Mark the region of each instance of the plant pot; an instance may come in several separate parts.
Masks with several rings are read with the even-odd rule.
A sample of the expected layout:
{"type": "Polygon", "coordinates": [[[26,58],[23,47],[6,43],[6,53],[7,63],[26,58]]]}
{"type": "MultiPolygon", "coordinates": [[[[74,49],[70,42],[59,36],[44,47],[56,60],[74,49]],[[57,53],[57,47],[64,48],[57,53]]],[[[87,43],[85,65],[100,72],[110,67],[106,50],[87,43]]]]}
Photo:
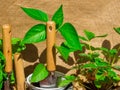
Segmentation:
{"type": "MultiPolygon", "coordinates": [[[[31,83],[30,81],[32,74],[28,75],[28,77],[26,78],[26,82],[29,89],[29,90],[72,90],[72,87],[70,87],[67,89],[65,88],[68,86],[62,87],[48,87],[50,88],[44,87],[39,87],[32,84],[31,83]]],[[[60,72],[56,71],[55,73],[57,77],[63,76],[64,74],[60,72]]]]}
{"type": "MultiPolygon", "coordinates": [[[[88,85],[90,84],[85,84],[85,83],[83,84],[87,87],[85,87],[81,84],[79,83],[81,82],[75,82],[71,83],[73,84],[73,90],[93,90],[91,89],[96,90],[105,90],[107,89],[100,88],[102,89],[93,88],[95,89],[91,88],[92,89],[85,88],[90,86],[88,85]]],[[[114,87],[115,86],[111,87],[112,88],[107,90],[119,90],[120,90],[120,86],[116,86],[114,87]]]]}

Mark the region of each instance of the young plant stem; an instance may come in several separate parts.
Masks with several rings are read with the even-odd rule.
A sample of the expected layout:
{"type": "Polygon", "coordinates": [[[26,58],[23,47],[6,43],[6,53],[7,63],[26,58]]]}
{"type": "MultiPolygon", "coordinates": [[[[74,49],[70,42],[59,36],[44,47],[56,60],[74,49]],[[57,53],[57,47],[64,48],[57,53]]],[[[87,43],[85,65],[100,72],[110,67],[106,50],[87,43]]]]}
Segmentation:
{"type": "Polygon", "coordinates": [[[74,55],[73,59],[75,67],[77,67],[78,67],[78,68],[76,68],[76,72],[75,70],[77,77],[79,73],[77,72],[80,70],[79,67],[79,63],[78,65],[76,58],[75,60],[75,56],[74,55]]]}
{"type": "Polygon", "coordinates": [[[111,84],[113,85],[111,85],[106,89],[109,90],[115,85],[111,84]]]}
{"type": "Polygon", "coordinates": [[[111,63],[111,67],[115,62],[115,57],[114,55],[112,62],[111,63]]]}
{"type": "Polygon", "coordinates": [[[88,41],[89,49],[91,54],[93,51],[92,50],[90,41],[88,41]]]}

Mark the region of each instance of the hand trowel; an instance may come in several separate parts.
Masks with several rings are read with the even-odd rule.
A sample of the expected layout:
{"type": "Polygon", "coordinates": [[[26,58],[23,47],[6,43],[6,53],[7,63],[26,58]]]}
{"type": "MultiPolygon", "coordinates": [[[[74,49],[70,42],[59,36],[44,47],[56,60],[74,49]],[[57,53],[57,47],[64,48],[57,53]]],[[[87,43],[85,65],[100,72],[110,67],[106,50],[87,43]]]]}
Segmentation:
{"type": "Polygon", "coordinates": [[[47,78],[44,80],[40,82],[40,87],[55,87],[56,85],[56,79],[55,72],[56,68],[55,61],[56,57],[55,59],[55,47],[54,49],[55,39],[56,33],[55,22],[51,21],[49,21],[46,23],[46,27],[47,31],[46,30],[47,34],[46,46],[47,56],[46,54],[47,58],[46,56],[47,62],[47,69],[50,73],[48,77],[49,78],[47,78]]]}

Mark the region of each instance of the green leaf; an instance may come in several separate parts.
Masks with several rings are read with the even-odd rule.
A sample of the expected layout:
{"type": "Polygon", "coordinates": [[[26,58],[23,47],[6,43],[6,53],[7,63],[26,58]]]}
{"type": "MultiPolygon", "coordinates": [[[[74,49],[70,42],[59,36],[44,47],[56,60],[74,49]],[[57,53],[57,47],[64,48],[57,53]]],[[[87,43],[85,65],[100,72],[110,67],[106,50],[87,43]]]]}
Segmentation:
{"type": "MultiPolygon", "coordinates": [[[[22,51],[26,48],[24,44],[21,44],[21,41],[23,41],[19,38],[12,38],[12,52],[13,54],[17,52],[21,52],[22,51]]],[[[2,51],[2,40],[0,40],[0,48],[2,51]]]]}
{"type": "Polygon", "coordinates": [[[12,38],[12,52],[13,54],[17,52],[21,52],[22,51],[26,48],[24,44],[21,44],[21,41],[23,41],[19,38],[12,38]]]}
{"type": "Polygon", "coordinates": [[[82,43],[83,45],[84,47],[85,45],[85,49],[94,51],[95,50],[99,50],[101,49],[90,45],[86,43],[82,43]]]}
{"type": "Polygon", "coordinates": [[[67,80],[71,80],[71,81],[75,80],[75,76],[71,75],[67,75],[63,77],[67,80]]]}
{"type": "Polygon", "coordinates": [[[116,72],[115,72],[111,69],[109,69],[108,72],[108,76],[111,77],[116,77],[117,76],[116,72]]]}
{"type": "Polygon", "coordinates": [[[57,45],[56,47],[58,51],[65,60],[66,62],[68,59],[70,51],[71,52],[69,48],[62,44],[62,45],[58,47],[57,45]]]}
{"type": "Polygon", "coordinates": [[[46,68],[43,64],[38,64],[35,68],[30,81],[33,82],[38,82],[45,79],[48,75],[49,73],[46,68]]]}
{"type": "Polygon", "coordinates": [[[77,34],[76,30],[73,25],[69,23],[65,23],[59,30],[61,34],[67,42],[71,49],[72,48],[75,50],[82,50],[82,47],[80,43],[78,34],[77,34]]]}
{"type": "Polygon", "coordinates": [[[68,61],[68,59],[70,52],[74,52],[75,51],[72,47],[71,49],[67,42],[63,42],[60,46],[56,46],[56,47],[58,51],[61,55],[65,61],[68,61]]]}
{"type": "Polygon", "coordinates": [[[110,51],[109,49],[110,55],[112,55],[113,56],[117,54],[117,50],[115,49],[111,49],[110,51]]]}
{"type": "Polygon", "coordinates": [[[80,60],[84,58],[84,60],[91,60],[91,55],[89,54],[84,53],[80,53],[79,56],[80,56],[80,60]]]}
{"type": "Polygon", "coordinates": [[[3,81],[1,81],[0,84],[0,90],[2,90],[3,86],[3,81]]]}
{"type": "Polygon", "coordinates": [[[117,76],[113,77],[114,80],[118,82],[120,81],[120,76],[117,76]]]}
{"type": "Polygon", "coordinates": [[[3,84],[4,86],[4,81],[6,80],[7,76],[4,75],[7,73],[4,72],[5,64],[5,58],[2,51],[0,51],[0,90],[2,90],[3,84]]]}
{"type": "Polygon", "coordinates": [[[3,41],[4,40],[0,39],[0,50],[4,49],[3,48],[3,41]]]}
{"type": "Polygon", "coordinates": [[[5,60],[4,54],[0,51],[0,60],[5,60]]]}
{"type": "Polygon", "coordinates": [[[90,55],[85,53],[80,53],[79,56],[83,57],[90,58],[90,55]]]}
{"type": "Polygon", "coordinates": [[[3,80],[3,72],[1,66],[0,68],[0,82],[4,81],[3,80]]]}
{"type": "Polygon", "coordinates": [[[101,88],[102,85],[100,81],[95,80],[94,83],[97,88],[101,88]]]}
{"type": "Polygon", "coordinates": [[[120,27],[118,27],[113,29],[116,31],[119,35],[120,33],[120,27]]]}
{"type": "Polygon", "coordinates": [[[117,65],[113,66],[114,69],[119,70],[120,70],[120,66],[115,66],[117,65]]]}
{"type": "Polygon", "coordinates": [[[109,51],[109,49],[103,47],[99,49],[102,50],[104,52],[108,53],[109,51]]]}
{"type": "Polygon", "coordinates": [[[22,40],[19,38],[12,38],[12,44],[16,44],[22,40]]]}
{"type": "Polygon", "coordinates": [[[89,63],[84,65],[83,64],[83,68],[93,68],[94,69],[98,67],[93,63],[89,63]]]}
{"type": "Polygon", "coordinates": [[[110,67],[109,63],[108,63],[104,61],[102,60],[104,59],[99,58],[95,58],[95,62],[98,68],[99,67],[106,67],[106,68],[110,67]]]}
{"type": "Polygon", "coordinates": [[[58,28],[62,25],[64,17],[62,8],[63,6],[62,4],[59,8],[54,14],[52,18],[52,21],[55,21],[56,25],[56,28],[58,28]]]}
{"type": "Polygon", "coordinates": [[[4,40],[0,39],[0,47],[2,45],[2,41],[4,40]]]}
{"type": "Polygon", "coordinates": [[[0,71],[0,90],[2,90],[3,84],[3,80],[2,71],[0,71]]]}
{"type": "Polygon", "coordinates": [[[31,8],[21,7],[22,9],[27,15],[36,20],[38,20],[46,22],[48,21],[48,15],[44,12],[40,10],[31,8]]]}
{"type": "Polygon", "coordinates": [[[87,30],[84,30],[84,32],[86,36],[89,41],[94,38],[95,38],[95,34],[94,33],[87,30]]]}
{"type": "Polygon", "coordinates": [[[71,48],[71,46],[66,42],[64,42],[60,45],[63,46],[69,49],[70,53],[71,52],[77,51],[75,49],[71,48]]]}
{"type": "Polygon", "coordinates": [[[15,84],[15,76],[13,70],[10,77],[10,82],[11,84],[15,84]]]}
{"type": "Polygon", "coordinates": [[[96,81],[97,79],[99,81],[100,80],[104,81],[105,79],[104,71],[103,73],[99,73],[95,74],[96,81]]]}
{"type": "Polygon", "coordinates": [[[63,87],[67,85],[75,80],[75,76],[71,75],[72,76],[59,77],[58,80],[58,87],[63,87]]]}
{"type": "Polygon", "coordinates": [[[94,58],[99,56],[99,53],[97,52],[93,52],[92,54],[92,58],[93,56],[94,58]]]}
{"type": "Polygon", "coordinates": [[[40,42],[46,39],[46,26],[43,24],[38,24],[34,26],[26,33],[24,38],[23,39],[22,43],[25,44],[35,43],[40,42]]]}
{"type": "Polygon", "coordinates": [[[80,39],[84,41],[88,41],[85,37],[81,36],[79,36],[79,40],[80,39]]]}

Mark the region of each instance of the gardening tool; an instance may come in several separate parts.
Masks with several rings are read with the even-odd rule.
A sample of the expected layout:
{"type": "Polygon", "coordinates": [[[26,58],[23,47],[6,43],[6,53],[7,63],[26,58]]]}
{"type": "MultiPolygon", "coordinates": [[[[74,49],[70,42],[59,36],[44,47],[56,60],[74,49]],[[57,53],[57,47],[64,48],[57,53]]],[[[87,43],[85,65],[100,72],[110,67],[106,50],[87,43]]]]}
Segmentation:
{"type": "Polygon", "coordinates": [[[47,38],[46,42],[47,52],[47,69],[50,73],[49,77],[41,82],[40,81],[40,86],[43,87],[55,87],[56,85],[56,77],[54,73],[56,69],[55,60],[55,50],[54,46],[55,42],[55,37],[56,33],[55,22],[51,21],[48,21],[47,24],[47,38]]]}
{"type": "Polygon", "coordinates": [[[11,29],[10,25],[6,24],[5,24],[2,26],[3,30],[2,28],[3,42],[3,52],[6,60],[5,69],[6,74],[7,72],[8,77],[6,81],[5,82],[4,86],[4,90],[11,90],[10,87],[10,83],[9,78],[11,74],[13,66],[12,68],[13,64],[12,66],[12,52],[11,39],[11,29]]]}
{"type": "Polygon", "coordinates": [[[56,33],[55,26],[55,22],[51,21],[47,22],[47,39],[46,43],[47,47],[47,67],[48,71],[53,72],[56,70],[55,59],[55,50],[54,46],[55,42],[55,37],[56,33]]]}
{"type": "Polygon", "coordinates": [[[21,54],[20,53],[16,53],[14,54],[14,58],[15,72],[16,80],[17,86],[16,84],[17,90],[25,90],[25,77],[24,73],[23,60],[22,61],[21,54]]]}

